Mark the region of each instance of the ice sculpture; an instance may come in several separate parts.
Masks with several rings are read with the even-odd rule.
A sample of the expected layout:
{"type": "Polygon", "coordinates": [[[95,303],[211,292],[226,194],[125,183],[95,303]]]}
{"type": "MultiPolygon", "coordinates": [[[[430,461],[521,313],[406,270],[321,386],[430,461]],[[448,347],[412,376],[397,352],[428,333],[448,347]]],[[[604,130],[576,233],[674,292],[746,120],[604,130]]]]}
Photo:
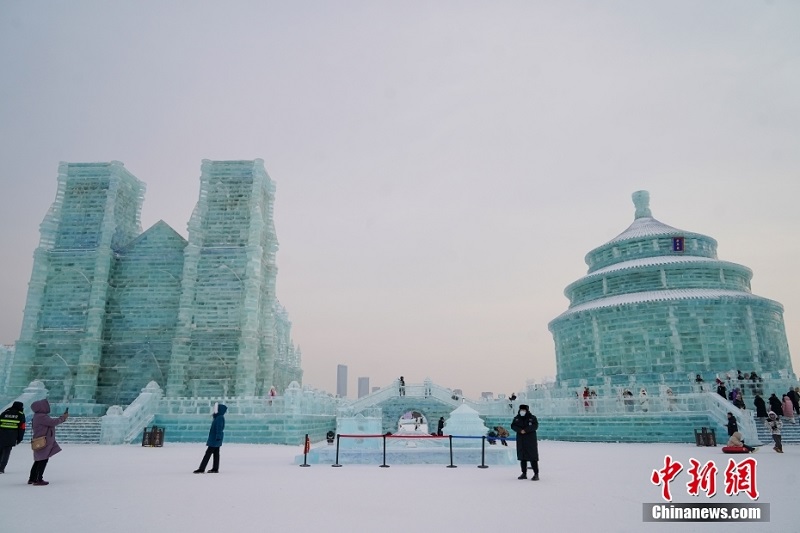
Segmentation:
{"type": "Polygon", "coordinates": [[[248,161],[202,161],[200,196],[190,221],[188,242],[161,220],[142,234],[140,216],[145,185],[118,163],[63,163],[59,166],[58,189],[55,200],[41,226],[41,242],[35,254],[21,334],[13,358],[4,353],[2,364],[11,364],[4,395],[14,397],[36,378],[45,384],[52,402],[71,402],[71,413],[101,415],[106,404],[129,404],[151,380],[173,397],[265,396],[273,385],[280,394],[291,382],[302,380],[300,351],[291,341],[291,321],[275,295],[277,241],[272,216],[275,187],[260,159],[248,161]]]}
{"type": "MultiPolygon", "coordinates": [[[[472,436],[478,437],[487,435],[489,430],[484,424],[477,411],[464,403],[451,412],[446,420],[443,432],[447,435],[472,436]]],[[[480,440],[476,439],[459,439],[456,444],[460,447],[480,446],[480,440]]]]}
{"type": "Polygon", "coordinates": [[[569,309],[548,324],[555,342],[559,383],[568,387],[626,385],[634,374],[638,383],[683,383],[698,373],[708,377],[735,369],[758,372],[793,373],[783,321],[783,308],[779,303],[752,294],[750,284],[752,272],[746,267],[717,258],[717,243],[712,237],[671,227],[653,218],[649,206],[649,194],[644,190],[633,194],[637,218],[624,232],[586,255],[588,274],[568,286],[564,291],[570,302],[569,309]]]}

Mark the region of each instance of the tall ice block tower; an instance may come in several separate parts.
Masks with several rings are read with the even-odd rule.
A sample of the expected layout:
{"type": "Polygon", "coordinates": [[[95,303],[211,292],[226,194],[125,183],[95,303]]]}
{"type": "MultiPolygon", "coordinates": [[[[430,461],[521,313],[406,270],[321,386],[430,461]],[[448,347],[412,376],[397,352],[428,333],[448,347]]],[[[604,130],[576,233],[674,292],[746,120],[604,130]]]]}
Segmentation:
{"type": "Polygon", "coordinates": [[[119,163],[62,163],[59,168],[58,193],[41,226],[41,240],[35,255],[20,339],[14,351],[3,351],[1,371],[12,358],[8,381],[0,378],[0,397],[16,397],[34,380],[43,381],[52,403],[69,403],[73,414],[102,414],[109,404],[129,405],[152,380],[165,390],[169,398],[265,397],[274,385],[278,394],[302,379],[301,354],[291,340],[291,320],[275,296],[277,240],[273,220],[274,185],[260,159],[247,161],[202,161],[200,196],[188,226],[188,241],[161,220],[142,233],[139,220],[145,186],[119,163]]]}
{"type": "Polygon", "coordinates": [[[267,393],[272,383],[276,352],[273,340],[276,310],[274,306],[276,274],[275,257],[278,244],[272,219],[275,186],[263,167],[263,160],[251,161],[203,161],[200,196],[189,223],[189,241],[186,249],[179,312],[166,392],[168,396],[235,396],[250,397],[267,393]]]}
{"type": "Polygon", "coordinates": [[[70,398],[79,403],[91,403],[95,401],[102,354],[106,302],[113,289],[110,284],[115,257],[125,244],[140,233],[140,212],[145,186],[124,168],[122,163],[114,161],[109,163],[62,163],[59,168],[57,197],[42,223],[40,244],[36,251],[21,333],[9,378],[9,390],[22,390],[34,378],[47,381],[51,400],[60,401],[70,398]]]}
{"type": "Polygon", "coordinates": [[[570,302],[569,309],[549,323],[555,341],[558,381],[566,386],[613,384],[625,384],[634,376],[637,383],[687,383],[695,374],[724,373],[735,369],[762,374],[793,374],[783,319],[783,307],[777,302],[751,294],[751,269],[717,258],[717,243],[712,237],[671,227],[653,218],[649,206],[649,195],[645,190],[632,194],[636,210],[634,222],[619,236],[587,253],[585,260],[589,268],[587,275],[568,286],[564,291],[570,302]]]}

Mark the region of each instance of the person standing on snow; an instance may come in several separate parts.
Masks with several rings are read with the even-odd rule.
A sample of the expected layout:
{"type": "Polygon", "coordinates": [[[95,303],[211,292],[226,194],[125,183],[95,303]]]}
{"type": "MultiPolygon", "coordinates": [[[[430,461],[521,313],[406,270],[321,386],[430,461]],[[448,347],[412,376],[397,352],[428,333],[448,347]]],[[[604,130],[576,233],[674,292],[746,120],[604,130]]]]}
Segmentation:
{"type": "Polygon", "coordinates": [[[516,432],[516,443],[517,457],[520,463],[522,473],[517,479],[527,479],[527,463],[530,462],[532,466],[534,474],[532,478],[533,482],[539,480],[538,455],[538,442],[537,438],[538,420],[529,410],[528,405],[520,404],[517,417],[516,415],[511,424],[511,429],[516,432]]]}
{"type": "Polygon", "coordinates": [[[68,410],[64,412],[59,418],[53,418],[49,416],[50,410],[50,405],[47,399],[42,399],[32,403],[31,408],[34,413],[32,420],[32,440],[42,437],[45,437],[45,445],[41,448],[33,451],[34,463],[31,469],[29,477],[28,484],[39,486],[44,486],[50,483],[43,480],[43,474],[47,465],[49,458],[61,451],[61,449],[55,438],[55,427],[66,421],[69,417],[68,410]]]}
{"type": "Polygon", "coordinates": [[[199,474],[204,473],[209,460],[213,455],[212,469],[208,473],[219,473],[220,451],[223,442],[225,421],[224,416],[228,408],[223,404],[218,403],[214,405],[213,420],[209,432],[209,436],[207,440],[207,448],[199,468],[192,473],[199,474]]]}
{"type": "Polygon", "coordinates": [[[0,474],[4,473],[4,471],[10,457],[11,449],[23,440],[26,427],[26,421],[22,402],[16,401],[7,409],[0,414],[0,474]]]}

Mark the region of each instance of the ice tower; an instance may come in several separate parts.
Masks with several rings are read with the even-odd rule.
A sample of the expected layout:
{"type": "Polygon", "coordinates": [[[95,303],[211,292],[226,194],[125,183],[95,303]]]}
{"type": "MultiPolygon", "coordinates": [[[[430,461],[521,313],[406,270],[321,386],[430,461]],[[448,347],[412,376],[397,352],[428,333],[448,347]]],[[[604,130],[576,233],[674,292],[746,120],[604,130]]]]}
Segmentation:
{"type": "Polygon", "coordinates": [[[100,414],[108,404],[129,405],[152,380],[165,389],[168,397],[254,397],[266,395],[273,385],[280,394],[294,381],[301,382],[300,351],[292,342],[290,317],[275,297],[277,241],[272,216],[275,188],[260,159],[248,161],[202,161],[200,197],[190,221],[188,241],[161,220],[143,233],[139,224],[145,186],[119,163],[61,163],[56,198],[41,226],[41,240],[35,255],[20,339],[13,350],[3,351],[0,395],[16,396],[34,380],[42,381],[53,403],[69,402],[73,413],[100,414]]]}
{"type": "Polygon", "coordinates": [[[263,160],[251,161],[203,161],[200,196],[189,223],[189,237],[183,268],[183,284],[166,392],[168,396],[234,396],[250,397],[267,393],[272,382],[276,353],[274,340],[275,320],[275,287],[276,275],[275,254],[278,246],[272,219],[275,186],[263,167],[263,160]]]}
{"type": "Polygon", "coordinates": [[[75,403],[91,404],[95,402],[103,348],[103,334],[107,299],[114,290],[110,283],[116,254],[140,232],[140,211],[145,186],[124,168],[122,163],[114,161],[109,163],[62,163],[59,168],[58,187],[55,201],[41,225],[40,244],[34,255],[34,263],[21,332],[9,377],[8,389],[21,391],[34,378],[45,381],[50,391],[50,398],[59,401],[72,398],[75,403]]]}
{"type": "Polygon", "coordinates": [[[618,236],[588,253],[585,260],[589,268],[587,275],[569,285],[564,291],[570,302],[569,309],[549,323],[555,341],[558,381],[564,386],[626,384],[634,378],[637,383],[687,383],[698,373],[705,375],[729,372],[734,369],[773,376],[793,374],[783,319],[783,307],[777,302],[752,294],[750,284],[752,272],[748,267],[717,259],[717,243],[712,237],[671,227],[653,218],[649,206],[649,193],[640,190],[633,195],[636,212],[634,222],[618,236]]]}

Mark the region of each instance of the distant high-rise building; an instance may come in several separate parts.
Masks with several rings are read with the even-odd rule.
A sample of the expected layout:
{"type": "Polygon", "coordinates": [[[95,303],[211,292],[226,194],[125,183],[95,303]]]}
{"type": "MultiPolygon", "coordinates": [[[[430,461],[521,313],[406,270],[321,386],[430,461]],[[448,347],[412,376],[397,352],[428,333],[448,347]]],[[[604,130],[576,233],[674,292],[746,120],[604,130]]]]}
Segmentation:
{"type": "Polygon", "coordinates": [[[337,365],[337,387],[336,389],[338,397],[343,398],[347,398],[347,370],[348,370],[346,365],[337,365]]]}
{"type": "Polygon", "coordinates": [[[358,399],[369,394],[369,377],[358,377],[358,399]]]}

